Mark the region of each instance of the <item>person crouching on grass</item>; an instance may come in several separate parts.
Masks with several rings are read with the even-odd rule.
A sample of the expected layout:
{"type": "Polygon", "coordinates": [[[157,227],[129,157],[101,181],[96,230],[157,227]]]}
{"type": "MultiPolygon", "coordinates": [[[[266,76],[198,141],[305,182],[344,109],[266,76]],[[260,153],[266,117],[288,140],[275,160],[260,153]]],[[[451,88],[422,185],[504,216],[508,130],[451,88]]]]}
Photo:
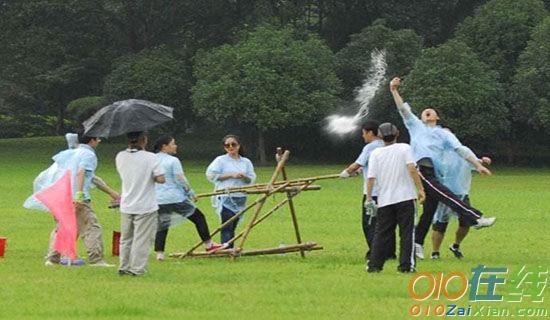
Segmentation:
{"type": "Polygon", "coordinates": [[[418,199],[421,204],[425,198],[425,193],[419,176],[416,169],[411,147],[404,143],[396,143],[399,132],[395,125],[388,123],[383,123],[378,129],[379,136],[383,139],[385,146],[372,151],[369,162],[367,189],[367,202],[373,202],[373,188],[376,182],[378,186],[378,211],[373,248],[367,267],[367,272],[378,272],[382,271],[389,244],[394,233],[396,225],[399,225],[400,245],[400,251],[398,271],[404,273],[415,271],[415,261],[413,249],[414,239],[415,202],[418,189],[418,199]]]}
{"type": "Polygon", "coordinates": [[[122,182],[122,193],[120,206],[121,220],[120,255],[119,275],[143,275],[147,270],[148,258],[150,247],[154,238],[157,227],[157,213],[158,207],[155,191],[155,183],[165,183],[164,172],[155,154],[144,150],[149,140],[144,132],[128,132],[129,145],[127,149],[118,153],[116,157],[116,167],[122,182]]]}

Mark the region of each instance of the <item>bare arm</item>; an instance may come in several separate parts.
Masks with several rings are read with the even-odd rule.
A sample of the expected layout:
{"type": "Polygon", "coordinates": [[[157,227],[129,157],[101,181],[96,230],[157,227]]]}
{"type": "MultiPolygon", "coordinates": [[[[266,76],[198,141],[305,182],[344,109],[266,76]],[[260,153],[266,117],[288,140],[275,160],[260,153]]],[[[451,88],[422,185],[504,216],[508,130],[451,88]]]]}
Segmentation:
{"type": "Polygon", "coordinates": [[[415,166],[413,163],[408,163],[407,166],[409,174],[413,180],[417,188],[418,192],[418,199],[420,203],[423,203],[425,199],[425,192],[422,183],[415,166]]]}
{"type": "Polygon", "coordinates": [[[352,163],[340,173],[340,178],[349,178],[349,177],[357,175],[357,173],[360,168],[362,168],[362,166],[357,163],[352,163]]]}
{"type": "Polygon", "coordinates": [[[472,164],[480,174],[485,175],[490,175],[492,174],[490,170],[486,168],[480,160],[475,157],[471,156],[469,156],[464,159],[466,160],[472,164]]]}
{"type": "Polygon", "coordinates": [[[354,173],[359,170],[362,166],[356,163],[352,163],[345,169],[347,172],[351,174],[354,173]]]}
{"type": "Polygon", "coordinates": [[[398,110],[404,119],[408,119],[412,114],[409,107],[404,102],[398,91],[398,88],[400,85],[401,78],[396,77],[391,80],[390,85],[390,92],[391,92],[394,99],[394,101],[398,110]]]}
{"type": "Polygon", "coordinates": [[[372,178],[368,178],[367,183],[367,201],[372,201],[372,193],[375,182],[375,178],[371,177],[372,178]]]}
{"type": "Polygon", "coordinates": [[[112,199],[119,199],[120,197],[119,193],[117,192],[108,185],[106,183],[104,180],[97,176],[93,176],[92,181],[97,187],[100,190],[110,195],[112,199]]]}

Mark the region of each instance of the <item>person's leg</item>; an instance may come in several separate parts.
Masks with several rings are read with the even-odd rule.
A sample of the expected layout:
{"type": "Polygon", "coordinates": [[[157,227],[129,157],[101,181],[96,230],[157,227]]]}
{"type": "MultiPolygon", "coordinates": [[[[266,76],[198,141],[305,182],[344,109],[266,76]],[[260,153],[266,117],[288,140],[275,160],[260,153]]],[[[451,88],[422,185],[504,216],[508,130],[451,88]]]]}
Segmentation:
{"type": "MultiPolygon", "coordinates": [[[[221,229],[221,243],[226,243],[231,239],[233,238],[235,234],[235,230],[238,222],[238,218],[236,221],[234,221],[225,227],[221,229]]],[[[222,225],[224,223],[234,216],[235,214],[234,212],[224,207],[223,208],[221,214],[222,221],[222,225]]],[[[229,245],[228,243],[228,248],[232,248],[234,247],[234,243],[230,243],[229,245]]]]}
{"type": "Polygon", "coordinates": [[[423,246],[425,238],[427,234],[432,223],[433,219],[435,213],[439,202],[433,191],[427,187],[427,183],[423,179],[423,185],[426,192],[426,198],[423,204],[423,212],[416,226],[415,231],[415,243],[423,246]]]}
{"type": "Polygon", "coordinates": [[[46,257],[46,264],[59,264],[60,262],[60,257],[61,259],[60,253],[55,250],[54,247],[55,238],[57,233],[58,226],[56,221],[56,226],[52,231],[50,234],[48,249],[48,251],[46,257]]]}
{"type": "Polygon", "coordinates": [[[132,248],[130,258],[131,262],[129,271],[136,275],[144,274],[147,270],[148,258],[151,244],[153,240],[157,227],[157,211],[144,214],[136,215],[134,219],[134,236],[132,244],[132,248]]]}
{"type": "Polygon", "coordinates": [[[432,197],[450,207],[454,212],[463,217],[470,226],[478,224],[477,220],[482,217],[482,213],[478,210],[472,207],[463,201],[437,180],[433,168],[422,166],[420,166],[419,175],[423,183],[427,198],[432,197]]]}
{"type": "Polygon", "coordinates": [[[395,205],[389,205],[379,208],[378,209],[377,217],[378,219],[375,229],[375,233],[373,246],[368,264],[368,268],[367,271],[378,271],[382,270],[387,254],[387,245],[391,242],[392,228],[394,231],[396,224],[395,213],[393,207],[395,205]]]}
{"type": "MultiPolygon", "coordinates": [[[[165,246],[171,220],[171,211],[169,205],[159,205],[158,216],[158,222],[157,231],[155,237],[155,252],[159,253],[163,253],[165,250],[165,246]]],[[[158,258],[163,258],[162,256],[158,258]]]]}
{"type": "Polygon", "coordinates": [[[76,206],[76,212],[78,228],[80,237],[82,238],[88,254],[90,264],[94,264],[103,262],[103,250],[102,229],[99,223],[96,215],[88,201],[81,204],[83,205],[76,206]]]}
{"type": "Polygon", "coordinates": [[[436,228],[432,228],[432,253],[431,258],[434,259],[439,259],[440,254],[440,250],[441,244],[444,238],[444,233],[440,231],[439,232],[436,228]]]}
{"type": "MultiPolygon", "coordinates": [[[[366,195],[363,195],[361,204],[362,220],[362,228],[363,232],[367,245],[367,250],[365,256],[365,260],[368,260],[370,255],[371,250],[374,238],[374,228],[375,224],[373,224],[371,220],[371,225],[369,225],[369,221],[370,217],[367,213],[367,211],[365,207],[366,195]],[[371,226],[372,224],[373,228],[372,226],[372,232],[370,232],[371,226]]],[[[374,217],[373,220],[375,219],[374,217]]]]}
{"type": "MultiPolygon", "coordinates": [[[[469,228],[468,221],[465,221],[465,219],[461,217],[459,217],[459,226],[456,232],[455,237],[455,244],[456,244],[460,245],[468,233],[469,232],[469,228]]],[[[465,195],[463,199],[464,203],[470,205],[469,195],[465,195]]]]}
{"type": "Polygon", "coordinates": [[[436,210],[433,220],[432,227],[432,250],[431,259],[436,260],[440,258],[440,247],[447,229],[449,219],[452,212],[450,208],[443,203],[439,203],[436,210]]]}
{"type": "Polygon", "coordinates": [[[395,205],[397,223],[399,224],[400,244],[400,262],[398,268],[398,272],[415,272],[414,239],[414,228],[415,206],[415,200],[408,200],[395,205]]]}
{"type": "Polygon", "coordinates": [[[204,215],[200,210],[201,209],[196,208],[193,214],[189,216],[188,217],[188,218],[195,226],[198,234],[202,241],[206,244],[211,241],[210,233],[209,228],[204,215]]]}
{"type": "Polygon", "coordinates": [[[135,215],[121,213],[121,235],[120,239],[119,262],[119,273],[129,272],[130,270],[131,262],[130,258],[132,249],[133,236],[134,232],[134,222],[133,222],[135,215]]]}

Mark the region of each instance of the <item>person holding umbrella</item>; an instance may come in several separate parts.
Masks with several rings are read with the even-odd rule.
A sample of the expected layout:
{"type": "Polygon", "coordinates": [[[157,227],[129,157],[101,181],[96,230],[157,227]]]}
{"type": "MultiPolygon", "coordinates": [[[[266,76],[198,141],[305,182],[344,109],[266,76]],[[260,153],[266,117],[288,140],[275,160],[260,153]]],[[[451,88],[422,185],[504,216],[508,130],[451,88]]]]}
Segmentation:
{"type": "Polygon", "coordinates": [[[116,167],[122,182],[122,193],[120,206],[121,218],[120,263],[118,271],[120,275],[143,275],[147,270],[149,250],[157,228],[157,212],[159,208],[155,194],[155,183],[165,183],[164,171],[154,153],[144,151],[148,141],[147,135],[143,132],[131,132],[127,134],[129,144],[127,149],[118,153],[116,157],[116,167]]]}
{"type": "MultiPolygon", "coordinates": [[[[252,163],[249,159],[242,156],[242,149],[239,138],[235,135],[226,135],[222,141],[226,154],[219,156],[212,161],[206,171],[206,178],[215,185],[215,189],[222,189],[249,185],[255,183],[256,175],[252,163]]],[[[232,193],[213,197],[213,205],[221,219],[222,224],[230,219],[245,207],[246,199],[246,193],[232,193]]],[[[228,243],[235,235],[235,231],[238,221],[233,222],[221,230],[221,243],[228,243]]],[[[230,243],[228,247],[232,248],[234,243],[230,243]]]]}
{"type": "Polygon", "coordinates": [[[158,227],[155,240],[155,248],[157,260],[161,261],[165,259],[164,254],[165,244],[169,227],[178,219],[188,219],[195,225],[196,229],[206,248],[206,252],[212,252],[224,248],[224,245],[215,243],[211,240],[209,228],[204,215],[191,201],[196,201],[195,195],[184,173],[180,160],[174,156],[177,152],[178,147],[175,140],[172,136],[167,135],[159,138],[154,144],[154,151],[161,166],[165,172],[166,183],[162,184],[156,184],[156,194],[159,207],[159,212],[158,227]]]}

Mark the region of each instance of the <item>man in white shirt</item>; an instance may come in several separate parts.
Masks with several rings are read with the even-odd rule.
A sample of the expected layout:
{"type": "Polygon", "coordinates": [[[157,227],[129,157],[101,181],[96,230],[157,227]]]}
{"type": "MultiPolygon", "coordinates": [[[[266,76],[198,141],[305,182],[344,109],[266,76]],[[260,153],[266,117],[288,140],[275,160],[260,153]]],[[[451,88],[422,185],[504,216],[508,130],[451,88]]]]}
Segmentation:
{"type": "Polygon", "coordinates": [[[133,132],[128,134],[129,146],[126,150],[119,152],[116,157],[116,167],[122,182],[122,191],[120,207],[121,217],[120,264],[118,271],[120,275],[143,275],[146,271],[150,246],[154,238],[157,227],[157,213],[158,207],[155,190],[155,183],[165,183],[164,172],[154,153],[145,151],[148,140],[146,135],[142,132],[133,132]]]}
{"type": "Polygon", "coordinates": [[[416,170],[415,163],[411,148],[408,144],[396,143],[399,132],[393,123],[383,123],[378,130],[379,136],[383,139],[385,146],[372,151],[369,162],[367,190],[367,202],[372,202],[374,184],[378,183],[378,205],[377,222],[372,252],[367,268],[367,272],[378,272],[382,271],[390,241],[397,225],[399,225],[400,245],[400,252],[398,272],[415,272],[415,262],[413,249],[414,237],[415,202],[418,190],[418,198],[421,203],[425,200],[424,190],[419,176],[416,170]]]}

